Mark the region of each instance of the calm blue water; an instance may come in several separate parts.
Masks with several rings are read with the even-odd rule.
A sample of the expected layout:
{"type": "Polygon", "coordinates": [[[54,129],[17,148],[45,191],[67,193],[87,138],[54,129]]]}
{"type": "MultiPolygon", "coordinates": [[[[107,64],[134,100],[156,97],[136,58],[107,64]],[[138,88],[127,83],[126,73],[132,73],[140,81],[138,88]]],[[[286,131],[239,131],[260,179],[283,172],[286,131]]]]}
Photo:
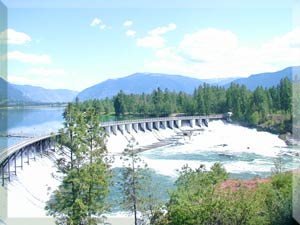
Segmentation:
{"type": "MultiPolygon", "coordinates": [[[[18,135],[31,137],[34,136],[39,136],[44,134],[48,134],[52,132],[56,132],[59,128],[63,127],[63,115],[64,107],[44,107],[43,106],[39,107],[11,108],[6,109],[0,108],[0,150],[7,147],[17,143],[26,140],[26,138],[14,137],[3,137],[3,135],[8,134],[18,135]]],[[[137,116],[129,116],[117,117],[109,115],[101,115],[101,121],[113,121],[118,120],[137,119],[137,116]]]]}
{"type": "MultiPolygon", "coordinates": [[[[33,136],[37,136],[50,133],[56,131],[64,125],[62,125],[63,119],[62,114],[65,108],[59,107],[27,107],[25,108],[18,108],[0,109],[0,134],[16,134],[29,137],[33,136]]],[[[27,138],[5,137],[0,137],[0,149],[2,149],[13,144],[24,141],[27,138]]]]}

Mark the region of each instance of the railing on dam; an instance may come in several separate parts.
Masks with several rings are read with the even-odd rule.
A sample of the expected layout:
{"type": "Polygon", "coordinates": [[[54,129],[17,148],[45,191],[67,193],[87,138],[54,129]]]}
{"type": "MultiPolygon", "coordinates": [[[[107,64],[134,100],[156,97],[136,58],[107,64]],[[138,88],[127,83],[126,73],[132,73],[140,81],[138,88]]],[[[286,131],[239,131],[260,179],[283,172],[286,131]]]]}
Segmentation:
{"type": "Polygon", "coordinates": [[[50,134],[37,137],[18,143],[5,149],[1,149],[0,156],[0,165],[2,182],[2,186],[4,186],[6,180],[11,181],[11,175],[17,175],[17,168],[19,167],[23,169],[24,162],[25,164],[26,162],[29,166],[30,160],[35,160],[38,153],[42,156],[43,152],[51,147],[51,138],[59,135],[56,133],[54,134],[50,134]]]}
{"type": "Polygon", "coordinates": [[[48,139],[58,134],[47,134],[49,135],[45,135],[38,137],[32,138],[28,140],[21,142],[7,148],[0,152],[0,165],[5,161],[7,157],[13,154],[18,150],[24,148],[28,146],[36,143],[43,140],[48,139]]]}
{"type": "Polygon", "coordinates": [[[138,123],[156,122],[161,121],[169,121],[174,120],[172,121],[179,120],[184,120],[203,119],[227,119],[227,115],[225,114],[213,114],[215,115],[199,116],[192,116],[168,117],[147,118],[143,119],[128,120],[116,121],[102,122],[100,126],[103,127],[117,125],[133,124],[138,123]]]}

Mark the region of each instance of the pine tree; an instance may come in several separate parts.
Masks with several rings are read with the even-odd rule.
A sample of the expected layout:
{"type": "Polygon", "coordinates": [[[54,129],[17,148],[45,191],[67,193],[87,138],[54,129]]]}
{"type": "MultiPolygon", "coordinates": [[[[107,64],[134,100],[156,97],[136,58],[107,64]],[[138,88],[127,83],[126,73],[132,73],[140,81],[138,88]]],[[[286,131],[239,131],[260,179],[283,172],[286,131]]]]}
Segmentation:
{"type": "Polygon", "coordinates": [[[104,143],[104,136],[99,126],[99,120],[93,109],[82,113],[77,111],[70,103],[64,115],[66,121],[65,128],[60,131],[61,135],[61,142],[63,157],[57,160],[57,164],[58,170],[61,174],[62,182],[56,191],[52,194],[51,199],[47,202],[46,209],[49,215],[55,216],[57,224],[77,225],[78,224],[97,224],[100,215],[106,211],[107,207],[105,200],[109,191],[110,177],[110,173],[108,169],[108,162],[105,158],[106,149],[104,143]]]}
{"type": "Polygon", "coordinates": [[[160,205],[157,196],[158,193],[154,193],[154,190],[152,181],[149,168],[147,166],[141,159],[137,154],[138,150],[133,147],[137,144],[134,139],[131,139],[121,158],[124,163],[122,172],[120,185],[122,196],[121,205],[124,209],[133,212],[135,225],[140,224],[143,220],[143,218],[150,222],[152,217],[160,205]],[[138,211],[141,215],[138,219],[138,211]]]}
{"type": "Polygon", "coordinates": [[[280,102],[282,110],[283,110],[286,112],[291,112],[292,108],[292,84],[290,80],[286,77],[280,81],[279,89],[280,97],[280,102]]]}
{"type": "Polygon", "coordinates": [[[113,101],[114,103],[114,109],[117,116],[122,115],[124,115],[126,111],[126,110],[125,93],[121,90],[114,99],[113,101]]]}

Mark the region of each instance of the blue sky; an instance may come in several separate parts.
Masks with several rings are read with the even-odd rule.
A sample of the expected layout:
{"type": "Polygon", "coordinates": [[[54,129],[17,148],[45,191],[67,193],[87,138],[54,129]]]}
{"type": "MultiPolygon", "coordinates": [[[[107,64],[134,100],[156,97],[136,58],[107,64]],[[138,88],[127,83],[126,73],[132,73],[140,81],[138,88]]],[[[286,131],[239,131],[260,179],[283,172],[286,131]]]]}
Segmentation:
{"type": "Polygon", "coordinates": [[[263,4],[252,0],[252,5],[243,6],[235,5],[232,0],[228,5],[214,4],[210,2],[206,5],[187,1],[185,8],[181,3],[170,5],[155,5],[141,6],[132,1],[130,7],[119,5],[114,0],[104,7],[100,7],[93,1],[84,2],[78,1],[72,5],[68,5],[67,1],[61,1],[60,5],[55,1],[43,1],[44,5],[35,1],[20,1],[12,0],[8,3],[4,1],[8,8],[8,80],[14,83],[36,85],[48,88],[64,88],[79,90],[108,79],[126,76],[136,72],[153,72],[185,75],[198,78],[215,78],[239,76],[247,76],[254,73],[279,70],[288,66],[299,65],[300,51],[300,31],[297,20],[298,5],[288,1],[284,4],[263,4]]]}

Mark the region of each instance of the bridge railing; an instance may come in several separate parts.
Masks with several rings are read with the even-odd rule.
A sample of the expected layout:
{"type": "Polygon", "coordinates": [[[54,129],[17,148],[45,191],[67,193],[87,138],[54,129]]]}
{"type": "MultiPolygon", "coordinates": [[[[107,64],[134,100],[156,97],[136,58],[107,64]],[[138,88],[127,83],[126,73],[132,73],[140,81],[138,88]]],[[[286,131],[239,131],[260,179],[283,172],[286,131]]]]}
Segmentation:
{"type": "Polygon", "coordinates": [[[7,157],[13,154],[20,149],[37,142],[51,137],[54,136],[59,135],[56,133],[54,134],[49,134],[41,136],[34,138],[32,138],[28,140],[15,144],[14,145],[7,148],[2,149],[0,153],[0,166],[7,158],[7,157]]]}
{"type": "Polygon", "coordinates": [[[216,115],[200,116],[189,116],[171,117],[167,117],[149,118],[142,119],[128,120],[119,121],[101,122],[100,125],[102,127],[117,125],[122,125],[138,123],[156,122],[163,121],[182,120],[202,119],[221,119],[227,117],[223,114],[214,114],[216,115]]]}

